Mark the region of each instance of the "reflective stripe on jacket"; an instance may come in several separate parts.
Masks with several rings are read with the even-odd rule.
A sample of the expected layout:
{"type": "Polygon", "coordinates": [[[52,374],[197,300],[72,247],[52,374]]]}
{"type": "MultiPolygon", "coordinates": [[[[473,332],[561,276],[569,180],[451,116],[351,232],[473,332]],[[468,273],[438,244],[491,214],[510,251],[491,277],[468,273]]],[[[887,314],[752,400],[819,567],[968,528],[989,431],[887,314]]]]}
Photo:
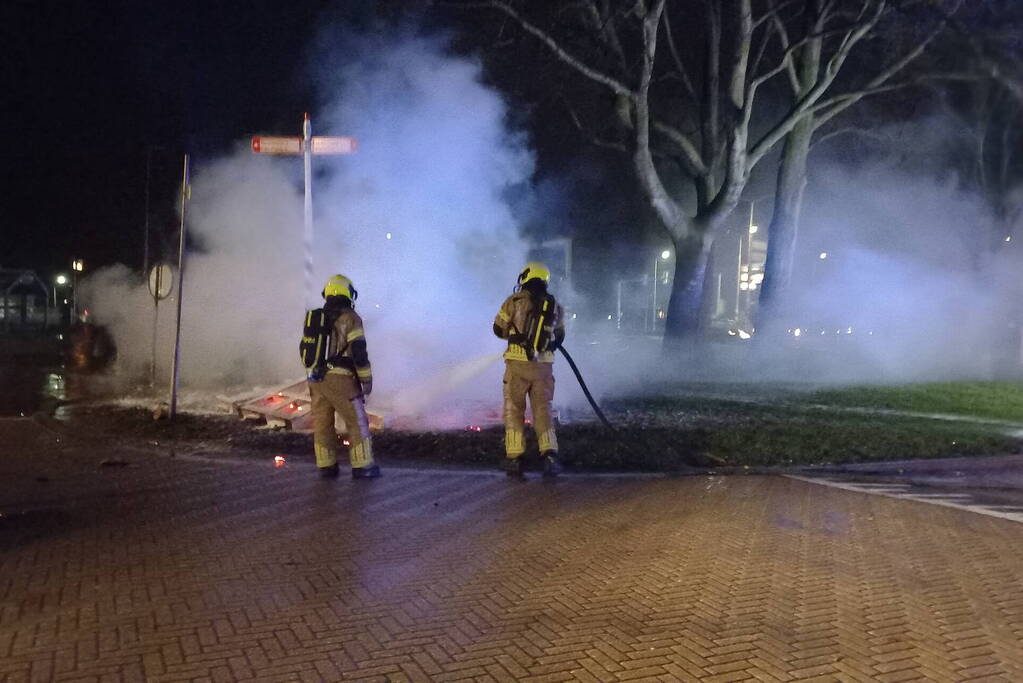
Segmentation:
{"type": "Polygon", "coordinates": [[[328,372],[349,375],[356,374],[361,382],[372,380],[372,372],[365,344],[365,336],[362,318],[352,308],[345,308],[335,320],[333,333],[330,338],[327,355],[328,372]]]}

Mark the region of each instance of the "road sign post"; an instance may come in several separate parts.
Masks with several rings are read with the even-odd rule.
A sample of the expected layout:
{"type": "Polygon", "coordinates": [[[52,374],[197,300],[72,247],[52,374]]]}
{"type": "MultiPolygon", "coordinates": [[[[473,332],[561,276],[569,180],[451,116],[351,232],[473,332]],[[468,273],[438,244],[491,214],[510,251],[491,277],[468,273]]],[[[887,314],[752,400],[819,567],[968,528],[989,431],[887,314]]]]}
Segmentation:
{"type": "Polygon", "coordinates": [[[304,274],[303,286],[304,306],[310,308],[314,307],[312,299],[312,254],[313,232],[312,193],[311,159],[312,155],[311,134],[311,122],[308,112],[304,115],[303,132],[304,201],[304,227],[303,236],[304,258],[303,270],[304,274]]]}
{"type": "Polygon", "coordinates": [[[150,270],[148,282],[150,292],[154,300],[154,312],[152,338],[151,374],[151,386],[155,386],[156,378],[158,319],[158,309],[159,301],[170,296],[173,284],[173,272],[170,265],[165,263],[159,263],[150,270]]]}
{"type": "Polygon", "coordinates": [[[313,231],[311,157],[315,155],[338,155],[355,153],[358,144],[353,137],[333,136],[312,136],[310,117],[307,112],[303,119],[303,136],[254,136],[251,141],[252,152],[259,154],[303,156],[304,178],[303,277],[303,288],[304,306],[311,307],[315,305],[312,289],[313,261],[313,231]]]}
{"type": "Polygon", "coordinates": [[[168,418],[173,420],[176,414],[179,371],[181,324],[183,285],[183,266],[186,238],[186,208],[190,193],[189,155],[185,153],[183,163],[183,170],[181,194],[177,292],[174,349],[171,372],[171,393],[168,418]]]}

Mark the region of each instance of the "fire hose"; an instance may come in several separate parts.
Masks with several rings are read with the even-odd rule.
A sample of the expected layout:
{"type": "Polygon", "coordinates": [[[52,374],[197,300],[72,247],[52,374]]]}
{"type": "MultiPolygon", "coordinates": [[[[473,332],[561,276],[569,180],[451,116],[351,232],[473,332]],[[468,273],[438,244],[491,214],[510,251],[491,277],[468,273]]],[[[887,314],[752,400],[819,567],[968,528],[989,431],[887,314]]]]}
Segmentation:
{"type": "MultiPolygon", "coordinates": [[[[590,392],[581,373],[573,359],[566,349],[560,345],[557,348],[559,349],[568,362],[587,400],[602,423],[609,431],[614,432],[616,431],[612,424],[609,422],[590,392]]],[[[532,360],[532,350],[525,344],[520,344],[528,357],[532,360]]],[[[522,336],[515,324],[511,322],[511,329],[521,337],[522,336]]]]}
{"type": "Polygon", "coordinates": [[[614,433],[615,429],[605,416],[593,397],[586,384],[582,375],[572,357],[563,346],[557,347],[561,352],[568,362],[587,399],[597,416],[606,428],[614,433]]]}

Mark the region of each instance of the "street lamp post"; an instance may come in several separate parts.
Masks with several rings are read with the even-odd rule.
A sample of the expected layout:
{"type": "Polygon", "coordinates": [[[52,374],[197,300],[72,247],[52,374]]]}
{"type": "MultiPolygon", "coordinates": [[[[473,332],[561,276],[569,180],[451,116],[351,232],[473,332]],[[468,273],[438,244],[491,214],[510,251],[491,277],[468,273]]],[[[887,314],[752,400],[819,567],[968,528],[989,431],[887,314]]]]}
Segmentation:
{"type": "Polygon", "coordinates": [[[67,276],[63,274],[59,274],[55,279],[55,285],[53,288],[53,303],[55,310],[58,304],[57,286],[63,286],[67,284],[68,280],[67,276]]]}
{"type": "Polygon", "coordinates": [[[652,294],[653,294],[651,322],[651,331],[656,331],[657,318],[657,290],[658,264],[660,260],[667,261],[671,255],[670,249],[665,249],[660,252],[659,258],[654,258],[653,285],[652,294]]]}

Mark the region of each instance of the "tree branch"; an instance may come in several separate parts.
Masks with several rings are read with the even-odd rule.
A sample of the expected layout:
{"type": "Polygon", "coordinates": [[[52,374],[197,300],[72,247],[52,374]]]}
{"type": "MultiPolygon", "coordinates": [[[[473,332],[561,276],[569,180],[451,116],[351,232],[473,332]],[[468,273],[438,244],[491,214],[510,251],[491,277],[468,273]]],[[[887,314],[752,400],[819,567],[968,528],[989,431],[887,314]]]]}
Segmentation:
{"type": "Polygon", "coordinates": [[[891,138],[861,127],[848,126],[840,128],[822,135],[812,143],[811,147],[815,147],[833,138],[843,135],[857,135],[873,139],[880,142],[891,142],[891,138]]]}
{"type": "Polygon", "coordinates": [[[653,129],[678,146],[691,173],[695,176],[702,176],[707,174],[708,170],[707,166],[694,142],[683,131],[659,121],[653,120],[653,129]]]}
{"type": "Polygon", "coordinates": [[[639,83],[633,98],[636,116],[634,162],[640,184],[661,221],[676,242],[689,237],[692,224],[677,201],[672,197],[663,184],[652,157],[650,143],[651,118],[649,104],[649,93],[655,60],[660,20],[664,10],[665,0],[654,0],[653,5],[647,12],[641,13],[643,42],[642,61],[639,83]]]}
{"type": "Polygon", "coordinates": [[[566,109],[576,129],[592,143],[596,146],[613,150],[625,153],[629,151],[625,144],[617,141],[607,140],[595,135],[585,129],[575,110],[566,97],[562,96],[566,109]]]}
{"type": "Polygon", "coordinates": [[[739,36],[736,42],[733,55],[733,67],[729,90],[729,95],[736,110],[742,111],[746,102],[746,89],[747,73],[753,33],[753,24],[751,0],[739,0],[739,36]]]}
{"type": "Polygon", "coordinates": [[[609,46],[617,58],[623,73],[627,71],[627,61],[607,0],[602,0],[603,15],[598,8],[594,0],[589,0],[585,5],[594,29],[601,37],[604,43],[609,46]]]}
{"type": "Polygon", "coordinates": [[[480,2],[458,2],[451,5],[460,8],[485,8],[498,10],[516,21],[524,31],[534,36],[548,47],[558,59],[591,80],[605,86],[618,95],[632,97],[634,93],[625,83],[586,64],[563,48],[551,35],[522,16],[517,10],[501,0],[487,0],[480,2]]]}
{"type": "Polygon", "coordinates": [[[831,98],[825,105],[836,104],[833,109],[818,117],[814,127],[819,127],[825,124],[839,114],[860,101],[862,97],[882,91],[878,88],[900,72],[922,54],[933,40],[943,31],[947,24],[949,18],[945,18],[913,49],[869,81],[865,88],[858,95],[851,97],[847,95],[831,98]],[[837,105],[839,97],[844,101],[837,105]]]}
{"type": "Polygon", "coordinates": [[[684,63],[681,59],[677,50],[673,36],[669,18],[669,11],[665,8],[663,19],[669,51],[685,88],[692,98],[696,99],[696,92],[684,63]]]}
{"type": "Polygon", "coordinates": [[[777,123],[754,144],[750,152],[749,170],[753,168],[776,144],[788,134],[800,119],[807,115],[835,80],[851,51],[878,23],[887,5],[886,0],[879,0],[872,14],[866,15],[866,8],[871,4],[870,0],[864,0],[864,13],[866,18],[844,36],[836,52],[828,61],[824,69],[824,75],[795,104],[788,114],[777,123]]]}
{"type": "Polygon", "coordinates": [[[775,14],[772,20],[775,30],[778,35],[783,51],[782,63],[786,69],[791,89],[794,94],[798,94],[800,87],[799,80],[791,56],[790,41],[787,29],[781,19],[775,14]]]}

